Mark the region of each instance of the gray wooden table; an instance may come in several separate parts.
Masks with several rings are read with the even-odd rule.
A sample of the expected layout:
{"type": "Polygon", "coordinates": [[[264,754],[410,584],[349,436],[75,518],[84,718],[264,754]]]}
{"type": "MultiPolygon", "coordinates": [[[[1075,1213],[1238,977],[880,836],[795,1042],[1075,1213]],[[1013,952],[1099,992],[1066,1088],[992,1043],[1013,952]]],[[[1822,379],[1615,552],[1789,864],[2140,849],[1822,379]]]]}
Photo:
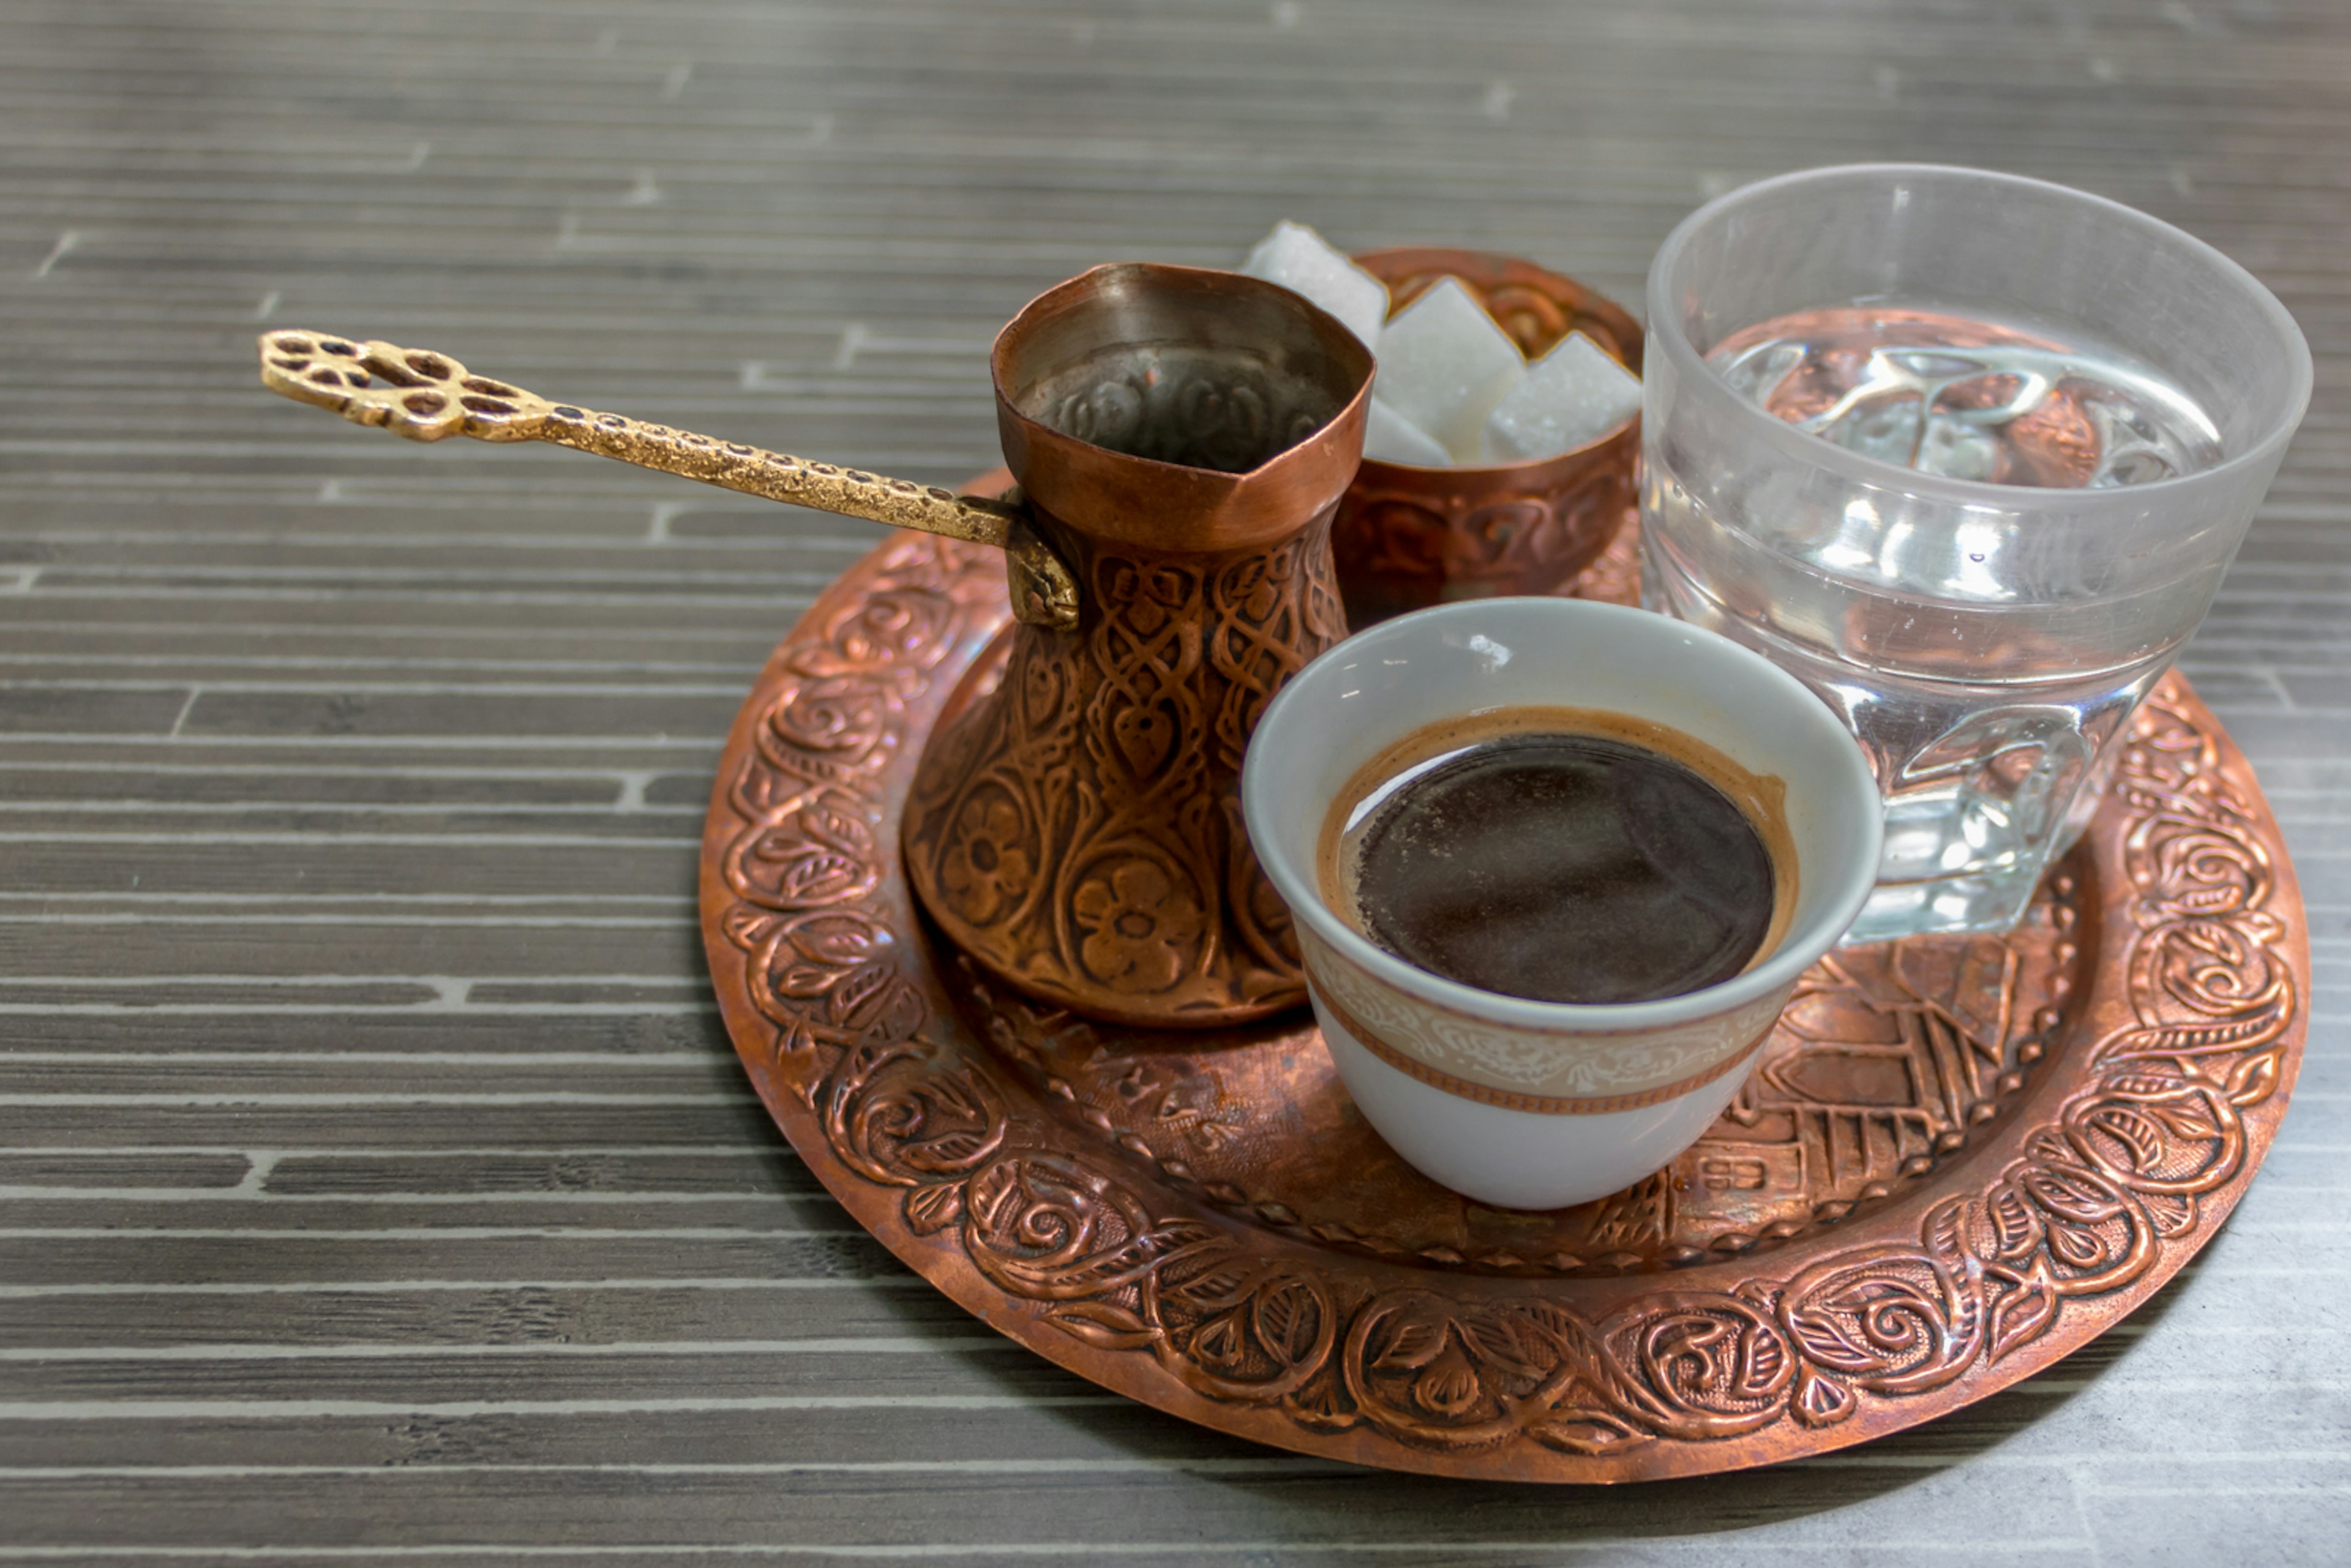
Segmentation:
{"type": "Polygon", "coordinates": [[[2351,1557],[2351,1259],[2341,1218],[2351,1132],[2351,15],[2333,1],[1662,0],[1655,5],[768,0],[0,0],[0,1560],[700,1563],[749,1560],[1504,1563],[2325,1563],[2351,1557]],[[2045,1376],[1899,1439],[1763,1473],[1595,1492],[1469,1486],[1361,1471],[1240,1445],[1110,1396],[993,1336],[894,1264],[817,1190],[748,1095],[708,997],[692,904],[697,831],[721,736],[770,643],[877,533],[549,451],[410,447],[267,398],[253,384],[251,337],[264,324],[321,327],[442,348],[531,387],[784,448],[949,483],[994,462],[983,346],[1023,299],[1091,263],[1134,256],[1220,265],[1282,215],[1354,246],[1447,240],[1529,254],[1633,302],[1654,245],[1702,196],[1784,168],[1876,156],[1979,162],[2087,186],[2186,225],[2258,271],[2299,315],[2320,362],[2311,417],[2187,667],[2257,764],[2298,860],[2315,938],[2314,1026],[2293,1116],[2247,1204],[2205,1258],[2130,1323],[2045,1376]]]}

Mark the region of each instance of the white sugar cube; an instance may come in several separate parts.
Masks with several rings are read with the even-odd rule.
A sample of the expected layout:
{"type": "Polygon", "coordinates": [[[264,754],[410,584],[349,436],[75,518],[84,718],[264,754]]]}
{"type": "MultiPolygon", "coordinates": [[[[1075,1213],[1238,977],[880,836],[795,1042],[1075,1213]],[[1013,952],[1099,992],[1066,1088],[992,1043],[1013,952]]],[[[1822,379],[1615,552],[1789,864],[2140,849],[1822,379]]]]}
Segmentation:
{"type": "Polygon", "coordinates": [[[1368,347],[1376,349],[1390,301],[1385,286],[1328,243],[1311,228],[1284,221],[1250,252],[1239,269],[1243,274],[1283,286],[1302,296],[1345,324],[1368,347]]]}
{"type": "Polygon", "coordinates": [[[1364,447],[1364,458],[1413,466],[1443,467],[1450,465],[1452,458],[1442,444],[1375,396],[1370,402],[1364,447]]]}
{"type": "Polygon", "coordinates": [[[1488,416],[1527,373],[1523,358],[1516,345],[1456,279],[1447,277],[1430,287],[1385,326],[1378,345],[1377,394],[1401,417],[1437,439],[1458,465],[1482,462],[1481,432],[1488,416]]]}
{"type": "Polygon", "coordinates": [[[1516,462],[1545,458],[1577,448],[1614,430],[1641,407],[1641,382],[1582,332],[1572,333],[1536,363],[1518,385],[1494,407],[1485,424],[1486,452],[1493,462],[1516,462]]]}

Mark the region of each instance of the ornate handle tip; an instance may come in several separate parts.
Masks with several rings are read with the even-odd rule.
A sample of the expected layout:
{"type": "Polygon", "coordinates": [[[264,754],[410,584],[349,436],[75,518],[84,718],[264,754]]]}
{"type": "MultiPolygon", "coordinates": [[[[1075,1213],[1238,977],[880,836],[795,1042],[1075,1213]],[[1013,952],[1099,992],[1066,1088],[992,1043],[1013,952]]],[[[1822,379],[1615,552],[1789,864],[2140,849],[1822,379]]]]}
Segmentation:
{"type": "Polygon", "coordinates": [[[532,393],[469,372],[465,365],[448,356],[378,340],[361,341],[308,330],[283,329],[263,334],[259,340],[261,379],[266,386],[283,396],[332,411],[359,424],[385,428],[413,440],[434,441],[458,434],[492,441],[529,439],[544,422],[551,408],[532,393]]]}

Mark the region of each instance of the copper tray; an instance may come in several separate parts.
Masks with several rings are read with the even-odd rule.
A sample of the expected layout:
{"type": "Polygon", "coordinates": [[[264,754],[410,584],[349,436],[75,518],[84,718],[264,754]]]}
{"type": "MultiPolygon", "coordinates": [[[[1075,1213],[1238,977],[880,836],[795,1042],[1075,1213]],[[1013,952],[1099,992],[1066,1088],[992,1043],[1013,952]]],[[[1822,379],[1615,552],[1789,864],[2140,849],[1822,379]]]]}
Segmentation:
{"type": "MultiPolygon", "coordinates": [[[[733,727],[705,830],[700,907],[716,997],[751,1080],[785,1136],[852,1215],[909,1266],[992,1327],[1086,1378],[1188,1420],[1275,1446],[1374,1466],[1485,1479],[1610,1482],[1719,1471],[1823,1452],[1918,1423],[1982,1398],[2072,1352],[2146,1300],[2210,1238],[2244,1191],[2285,1110],[2304,1034],[2309,965],[2302,904],[2274,820],[2221,727],[2176,675],[2147,703],[2097,821],[2012,937],[1923,940],[1840,951],[1807,976],[1749,1086],[1708,1134],[1667,1171],[1604,1202],[1540,1216],[1482,1208],[1416,1176],[1360,1121],[1307,1020],[1193,1035],[1104,1029],[997,991],[925,929],[897,864],[898,809],[920,747],[943,712],[993,675],[985,650],[1008,619],[1000,554],[904,534],[847,571],[776,650],[733,727]]],[[[1632,580],[1630,531],[1578,586],[1592,596],[1625,597],[1632,580]]]]}

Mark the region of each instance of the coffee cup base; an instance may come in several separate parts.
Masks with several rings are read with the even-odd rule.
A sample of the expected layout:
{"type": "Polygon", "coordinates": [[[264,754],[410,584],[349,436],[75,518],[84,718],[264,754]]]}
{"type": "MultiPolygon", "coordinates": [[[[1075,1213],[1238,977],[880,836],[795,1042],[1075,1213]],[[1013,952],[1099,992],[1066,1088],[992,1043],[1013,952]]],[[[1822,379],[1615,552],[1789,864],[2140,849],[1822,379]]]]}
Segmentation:
{"type": "Polygon", "coordinates": [[[1746,1082],[1758,1052],[1728,1071],[1668,1100],[1618,1111],[1526,1111],[1469,1098],[1406,1072],[1356,1040],[1317,999],[1316,1017],[1334,1066],[1365,1120],[1405,1161],[1439,1184],[1486,1207],[1522,1210],[1553,1210],[1605,1198],[1661,1169],[1704,1133],[1746,1082]]]}

